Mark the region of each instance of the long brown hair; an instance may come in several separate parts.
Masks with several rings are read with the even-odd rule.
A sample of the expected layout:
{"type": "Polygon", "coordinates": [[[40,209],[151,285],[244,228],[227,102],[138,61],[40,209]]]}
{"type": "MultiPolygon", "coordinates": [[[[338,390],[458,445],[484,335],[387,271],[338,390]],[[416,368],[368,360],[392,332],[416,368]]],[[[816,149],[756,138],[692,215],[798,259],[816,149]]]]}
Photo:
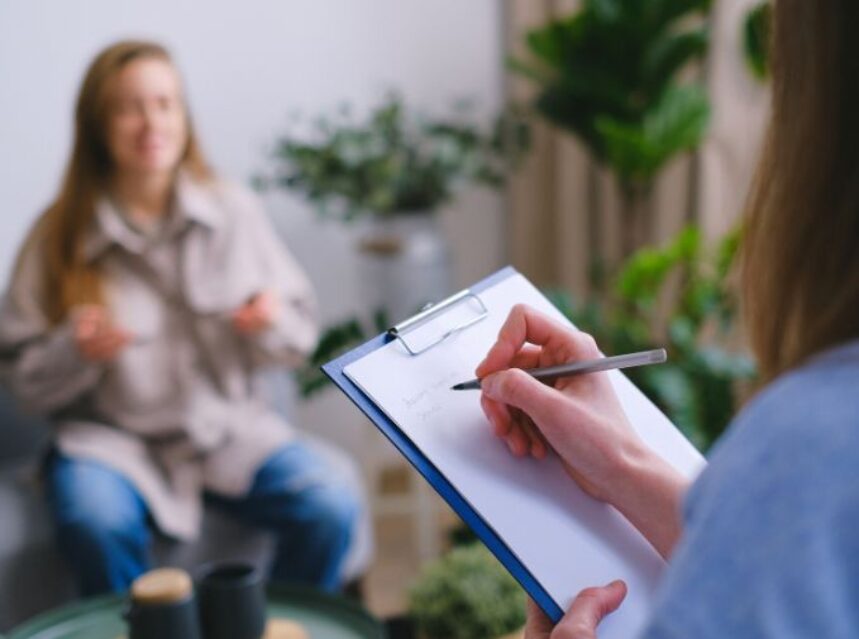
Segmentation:
{"type": "MultiPolygon", "coordinates": [[[[88,263],[83,251],[84,238],[93,221],[97,200],[107,187],[113,168],[106,138],[109,84],[128,63],[145,58],[155,58],[174,64],[167,50],[157,43],[142,41],[122,41],[110,46],[97,55],[89,67],[82,83],[76,104],[74,138],[72,150],[58,196],[42,215],[24,245],[21,254],[37,249],[41,257],[43,281],[39,287],[42,306],[46,316],[52,324],[60,323],[74,306],[87,303],[100,304],[104,302],[103,277],[97,263],[88,263]]],[[[196,178],[206,180],[212,177],[200,149],[186,105],[188,139],[180,165],[196,178]]]]}
{"type": "Polygon", "coordinates": [[[772,115],[763,153],[749,201],[743,249],[743,302],[752,345],[767,380],[804,362],[808,357],[827,348],[859,336],[859,39],[854,32],[859,20],[859,3],[855,0],[776,0],[773,15],[772,64],[772,115]]]}

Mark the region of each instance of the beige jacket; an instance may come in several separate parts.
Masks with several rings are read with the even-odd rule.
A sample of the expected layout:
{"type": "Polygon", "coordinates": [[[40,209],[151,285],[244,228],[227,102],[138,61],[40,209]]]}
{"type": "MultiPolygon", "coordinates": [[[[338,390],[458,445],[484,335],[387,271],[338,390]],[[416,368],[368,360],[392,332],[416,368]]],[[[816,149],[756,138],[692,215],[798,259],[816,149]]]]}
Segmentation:
{"type": "Polygon", "coordinates": [[[99,262],[106,277],[107,303],[117,323],[134,334],[134,339],[111,364],[97,364],[82,359],[73,340],[69,323],[50,328],[36,300],[40,265],[39,246],[25,255],[0,307],[0,382],[8,386],[26,408],[49,415],[56,426],[55,441],[61,452],[106,463],[130,479],[146,500],[161,531],[179,538],[192,538],[200,528],[202,491],[207,490],[227,496],[240,496],[248,491],[256,471],[268,456],[289,440],[293,432],[264,401],[257,373],[266,366],[295,365],[314,347],[317,337],[314,296],[305,275],[282,246],[255,196],[243,188],[223,183],[202,185],[185,176],[179,178],[172,213],[154,237],[134,229],[107,198],[98,204],[96,220],[85,242],[86,258],[99,262]],[[237,335],[230,323],[231,313],[264,288],[282,292],[282,306],[277,325],[257,337],[237,335]]]}

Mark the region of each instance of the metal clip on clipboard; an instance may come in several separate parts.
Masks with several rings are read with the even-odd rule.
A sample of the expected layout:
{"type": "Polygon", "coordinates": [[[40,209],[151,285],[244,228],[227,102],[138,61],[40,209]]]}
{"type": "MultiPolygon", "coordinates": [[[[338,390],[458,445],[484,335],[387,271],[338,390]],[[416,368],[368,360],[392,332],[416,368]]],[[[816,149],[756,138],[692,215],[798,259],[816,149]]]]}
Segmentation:
{"type": "Polygon", "coordinates": [[[389,329],[387,333],[389,337],[400,341],[410,355],[415,356],[427,351],[448,339],[455,334],[485,319],[488,315],[488,310],[481,298],[476,294],[466,289],[436,304],[428,304],[421,312],[389,329]],[[460,323],[446,330],[438,337],[427,344],[417,347],[406,339],[407,334],[424,325],[442,313],[471,300],[475,301],[479,308],[479,314],[460,323]]]}

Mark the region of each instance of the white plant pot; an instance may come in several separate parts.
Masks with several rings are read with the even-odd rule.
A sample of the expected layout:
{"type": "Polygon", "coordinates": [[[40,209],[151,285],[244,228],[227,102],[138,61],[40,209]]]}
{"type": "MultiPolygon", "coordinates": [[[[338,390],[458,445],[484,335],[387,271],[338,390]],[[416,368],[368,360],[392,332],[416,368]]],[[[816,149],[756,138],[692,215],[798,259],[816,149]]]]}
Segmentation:
{"type": "Polygon", "coordinates": [[[390,323],[395,324],[411,316],[428,303],[437,302],[452,294],[453,278],[452,251],[442,231],[438,216],[432,212],[412,212],[384,217],[373,217],[360,231],[358,245],[359,251],[358,268],[367,301],[373,303],[373,309],[384,308],[390,323]]]}

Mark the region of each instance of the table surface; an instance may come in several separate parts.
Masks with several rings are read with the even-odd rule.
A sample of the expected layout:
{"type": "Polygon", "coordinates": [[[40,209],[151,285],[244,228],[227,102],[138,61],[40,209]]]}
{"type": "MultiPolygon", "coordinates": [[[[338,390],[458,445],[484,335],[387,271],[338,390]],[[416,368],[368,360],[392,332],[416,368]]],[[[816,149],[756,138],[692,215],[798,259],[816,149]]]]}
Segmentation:
{"type": "MultiPolygon", "coordinates": [[[[269,618],[287,618],[301,624],[307,631],[311,639],[385,639],[386,633],[383,625],[352,600],[322,593],[310,589],[288,586],[271,586],[268,591],[269,601],[268,610],[269,618]]],[[[7,635],[7,639],[115,639],[126,636],[126,626],[120,615],[125,599],[119,596],[107,596],[77,603],[42,614],[27,622],[7,635]]]]}

